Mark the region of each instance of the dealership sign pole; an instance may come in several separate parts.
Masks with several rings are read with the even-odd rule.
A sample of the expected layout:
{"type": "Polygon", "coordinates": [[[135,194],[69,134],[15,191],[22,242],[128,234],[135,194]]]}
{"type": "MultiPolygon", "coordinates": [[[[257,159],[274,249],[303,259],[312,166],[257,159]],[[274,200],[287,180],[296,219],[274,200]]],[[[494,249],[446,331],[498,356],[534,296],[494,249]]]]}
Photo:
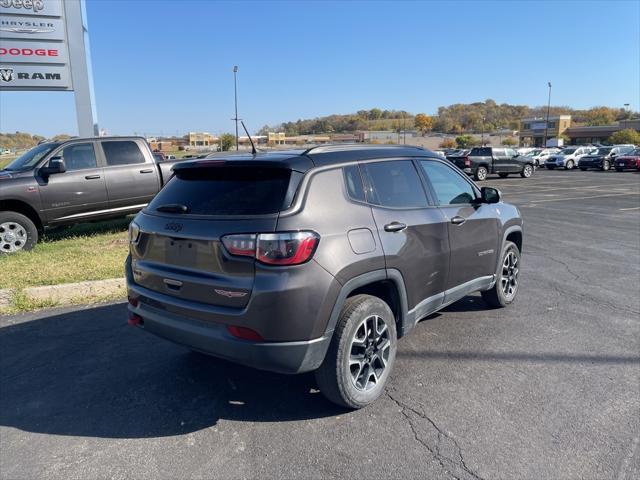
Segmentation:
{"type": "Polygon", "coordinates": [[[84,0],[0,0],[0,91],[74,91],[79,135],[87,137],[98,134],[97,118],[93,93],[90,63],[86,12],[84,0]]]}

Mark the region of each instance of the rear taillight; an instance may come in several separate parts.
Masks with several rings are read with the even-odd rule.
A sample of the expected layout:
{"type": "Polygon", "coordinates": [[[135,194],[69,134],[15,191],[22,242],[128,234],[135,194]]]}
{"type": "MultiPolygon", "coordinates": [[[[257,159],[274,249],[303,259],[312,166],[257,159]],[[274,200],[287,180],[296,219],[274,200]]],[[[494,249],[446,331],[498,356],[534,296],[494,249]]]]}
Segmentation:
{"type": "Polygon", "coordinates": [[[464,157],[464,166],[466,167],[470,167],[471,163],[469,158],[468,157],[464,157]]]}
{"type": "Polygon", "coordinates": [[[314,232],[305,231],[299,232],[264,233],[260,234],[235,234],[222,237],[222,243],[230,254],[253,257],[262,263],[270,265],[296,265],[304,263],[311,259],[317,247],[320,237],[314,232]]]}

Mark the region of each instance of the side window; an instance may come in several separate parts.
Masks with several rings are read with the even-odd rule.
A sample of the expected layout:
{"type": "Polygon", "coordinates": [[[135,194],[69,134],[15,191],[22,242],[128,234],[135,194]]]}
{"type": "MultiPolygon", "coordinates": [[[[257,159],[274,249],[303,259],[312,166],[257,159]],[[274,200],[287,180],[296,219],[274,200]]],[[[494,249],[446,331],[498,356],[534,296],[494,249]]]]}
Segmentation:
{"type": "Polygon", "coordinates": [[[494,148],[493,151],[493,157],[500,158],[505,156],[504,149],[498,148],[494,148]]]}
{"type": "Polygon", "coordinates": [[[65,163],[66,170],[70,171],[94,168],[97,168],[97,163],[94,148],[92,143],[83,143],[81,144],[74,144],[66,147],[56,156],[61,156],[65,163]]]}
{"type": "Polygon", "coordinates": [[[143,154],[136,142],[132,141],[102,141],[102,147],[105,154],[107,166],[114,166],[145,163],[145,159],[143,154]]]}
{"type": "Polygon", "coordinates": [[[367,198],[370,203],[387,207],[406,208],[412,208],[427,207],[426,195],[421,181],[411,160],[400,160],[398,161],[387,161],[363,164],[361,167],[367,184],[367,198]]]}
{"type": "Polygon", "coordinates": [[[450,167],[439,162],[424,160],[420,163],[435,192],[438,201],[440,205],[447,205],[470,204],[476,199],[476,193],[471,184],[463,178],[450,167]]]}
{"type": "Polygon", "coordinates": [[[365,202],[366,201],[364,189],[360,172],[359,168],[356,164],[352,166],[348,166],[343,169],[344,173],[345,182],[348,194],[353,200],[365,202]]]}

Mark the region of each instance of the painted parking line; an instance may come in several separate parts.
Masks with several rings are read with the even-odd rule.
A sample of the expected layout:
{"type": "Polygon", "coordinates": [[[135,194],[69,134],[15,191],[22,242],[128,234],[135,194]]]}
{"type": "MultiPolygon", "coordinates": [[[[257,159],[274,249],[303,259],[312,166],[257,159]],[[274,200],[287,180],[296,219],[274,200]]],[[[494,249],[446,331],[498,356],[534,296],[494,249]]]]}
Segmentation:
{"type": "Polygon", "coordinates": [[[592,196],[578,197],[566,197],[551,199],[545,199],[529,201],[528,207],[534,206],[539,203],[555,202],[559,201],[582,200],[596,198],[614,197],[619,196],[623,196],[640,195],[640,192],[631,192],[627,193],[608,194],[592,196]]]}
{"type": "Polygon", "coordinates": [[[640,206],[637,207],[623,208],[618,209],[621,211],[625,211],[640,210],[640,206]]]}

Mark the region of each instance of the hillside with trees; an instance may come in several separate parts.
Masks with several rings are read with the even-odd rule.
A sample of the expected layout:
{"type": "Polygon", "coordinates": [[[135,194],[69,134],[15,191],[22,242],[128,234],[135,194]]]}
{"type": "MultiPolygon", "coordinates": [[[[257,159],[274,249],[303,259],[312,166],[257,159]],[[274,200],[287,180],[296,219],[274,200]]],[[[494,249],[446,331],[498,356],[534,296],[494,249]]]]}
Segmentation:
{"type": "MultiPolygon", "coordinates": [[[[0,147],[12,150],[21,150],[30,148],[37,145],[40,142],[46,138],[39,135],[32,135],[28,133],[20,132],[16,132],[14,133],[0,133],[0,147]]],[[[52,138],[52,140],[64,140],[70,138],[70,136],[65,134],[60,134],[52,138]]]]}
{"type": "MultiPolygon", "coordinates": [[[[457,104],[439,107],[437,115],[431,116],[424,113],[414,114],[404,111],[374,109],[362,110],[352,114],[340,115],[336,114],[312,119],[301,119],[294,122],[286,122],[279,125],[265,126],[260,130],[261,135],[270,131],[283,131],[288,135],[296,135],[329,133],[347,133],[365,130],[387,130],[416,129],[424,134],[430,131],[455,134],[487,132],[502,129],[518,130],[520,118],[531,117],[545,118],[547,106],[533,107],[523,105],[497,104],[492,98],[485,101],[468,104],[457,104]]],[[[600,106],[585,110],[578,110],[565,106],[551,106],[549,115],[572,114],[573,125],[603,125],[631,117],[632,113],[622,108],[615,108],[600,106]]]]}

